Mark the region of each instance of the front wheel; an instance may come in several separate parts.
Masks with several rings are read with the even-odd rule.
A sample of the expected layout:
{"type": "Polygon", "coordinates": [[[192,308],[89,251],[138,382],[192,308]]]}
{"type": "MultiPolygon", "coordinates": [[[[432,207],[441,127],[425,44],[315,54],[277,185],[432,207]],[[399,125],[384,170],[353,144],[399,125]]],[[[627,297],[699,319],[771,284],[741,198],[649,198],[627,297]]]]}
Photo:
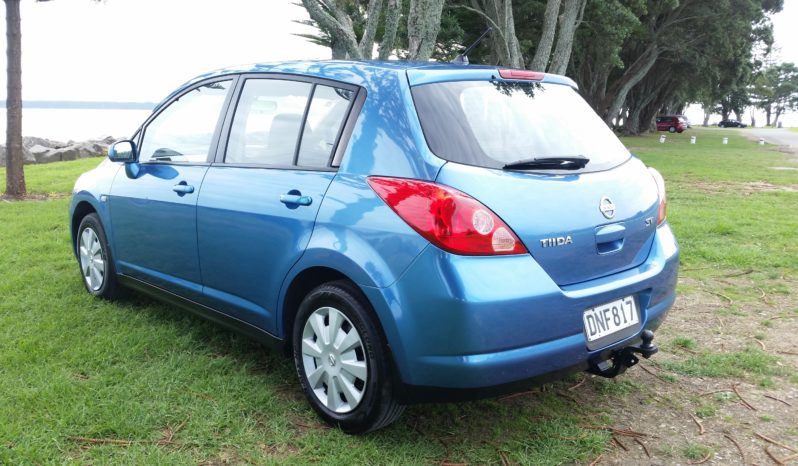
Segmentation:
{"type": "Polygon", "coordinates": [[[85,216],[78,227],[76,250],[84,285],[88,292],[93,295],[108,299],[116,299],[119,295],[119,290],[116,278],[116,274],[104,229],[97,215],[93,213],[85,216]]]}
{"type": "Polygon", "coordinates": [[[369,311],[364,296],[348,282],[338,281],[319,286],[308,294],[300,305],[293,329],[293,352],[295,365],[301,386],[313,409],[328,423],[348,433],[363,433],[384,427],[396,420],[405,408],[397,402],[392,382],[391,363],[386,347],[369,311]]]}

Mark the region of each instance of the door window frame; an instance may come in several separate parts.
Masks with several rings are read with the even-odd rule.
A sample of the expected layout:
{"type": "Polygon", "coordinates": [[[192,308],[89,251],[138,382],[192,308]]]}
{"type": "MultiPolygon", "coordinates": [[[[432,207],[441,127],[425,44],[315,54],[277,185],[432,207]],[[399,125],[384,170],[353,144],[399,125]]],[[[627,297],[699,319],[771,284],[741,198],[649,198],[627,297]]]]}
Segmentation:
{"type": "Polygon", "coordinates": [[[230,85],[219,112],[206,159],[204,162],[177,161],[165,160],[149,160],[141,163],[145,165],[151,164],[193,166],[209,166],[214,159],[219,143],[219,137],[222,132],[225,119],[239,80],[240,75],[234,74],[223,75],[199,81],[181,90],[180,94],[175,94],[166,101],[159,105],[156,111],[151,114],[134,134],[133,138],[136,143],[136,147],[140,149],[142,140],[146,135],[146,131],[151,122],[157,118],[168,108],[174,103],[185,95],[200,87],[217,82],[229,81],[230,85]]]}
{"type": "Polygon", "coordinates": [[[287,170],[312,171],[337,171],[366,97],[366,90],[356,85],[322,78],[281,73],[241,73],[238,78],[231,93],[231,99],[227,106],[222,126],[211,165],[242,168],[265,168],[287,170]],[[294,164],[288,165],[279,165],[260,163],[229,163],[224,161],[229,141],[233,121],[246,81],[255,80],[272,80],[302,82],[312,85],[305,107],[293,155],[294,164]],[[316,85],[322,85],[351,91],[355,93],[349,104],[335,140],[334,146],[325,166],[296,166],[297,157],[301,148],[301,143],[308,114],[315,92],[316,85]]]}

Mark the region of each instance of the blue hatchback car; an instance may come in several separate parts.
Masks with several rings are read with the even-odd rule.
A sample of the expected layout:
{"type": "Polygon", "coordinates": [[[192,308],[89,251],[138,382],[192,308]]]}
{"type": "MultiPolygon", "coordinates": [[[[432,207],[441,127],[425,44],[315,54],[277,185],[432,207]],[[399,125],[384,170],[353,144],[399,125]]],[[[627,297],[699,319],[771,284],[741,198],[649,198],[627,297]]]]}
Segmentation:
{"type": "Polygon", "coordinates": [[[87,291],[102,298],[116,298],[123,287],[151,294],[262,341],[282,347],[293,356],[300,384],[312,406],[324,420],[353,434],[378,429],[395,420],[409,402],[482,398],[583,370],[611,378],[656,352],[652,336],[674,301],[679,248],[666,219],[666,193],[661,175],[632,155],[586,103],[568,78],[535,72],[453,64],[329,61],[268,64],[213,72],[190,81],[161,102],[132,138],[110,147],[108,159],[76,181],[70,210],[73,245],[87,291]]]}

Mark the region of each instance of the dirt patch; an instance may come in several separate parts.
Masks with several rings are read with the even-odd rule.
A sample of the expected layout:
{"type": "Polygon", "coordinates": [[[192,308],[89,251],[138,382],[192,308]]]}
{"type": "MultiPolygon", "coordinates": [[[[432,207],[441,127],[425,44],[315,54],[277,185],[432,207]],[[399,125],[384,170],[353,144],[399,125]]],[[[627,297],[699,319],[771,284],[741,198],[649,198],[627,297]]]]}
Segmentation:
{"type": "Polygon", "coordinates": [[[619,378],[607,381],[593,377],[573,392],[582,402],[596,401],[601,393],[618,392],[609,398],[608,412],[615,421],[614,427],[646,433],[643,437],[616,436],[611,451],[604,454],[598,464],[624,465],[629,464],[779,464],[774,459],[793,465],[798,459],[798,435],[798,350],[795,341],[798,325],[798,281],[782,277],[777,292],[763,290],[761,279],[754,279],[755,272],[741,271],[736,276],[705,274],[680,279],[680,287],[684,289],[655,339],[662,351],[651,360],[642,362],[619,378]],[[707,355],[727,355],[725,362],[735,364],[727,356],[751,354],[771,362],[758,373],[754,369],[739,377],[718,377],[679,371],[678,367],[691,368],[690,363],[707,355]],[[736,294],[726,293],[725,289],[734,289],[736,294]]]}
{"type": "Polygon", "coordinates": [[[718,182],[696,181],[690,183],[691,186],[700,190],[711,194],[716,193],[739,192],[745,195],[748,195],[765,192],[798,192],[798,185],[791,184],[783,185],[775,185],[765,181],[747,182],[743,183],[733,182],[718,182]]]}
{"type": "Polygon", "coordinates": [[[16,202],[21,201],[43,201],[50,200],[66,198],[69,195],[65,193],[32,193],[22,197],[11,196],[3,194],[0,194],[0,201],[8,203],[16,202]]]}

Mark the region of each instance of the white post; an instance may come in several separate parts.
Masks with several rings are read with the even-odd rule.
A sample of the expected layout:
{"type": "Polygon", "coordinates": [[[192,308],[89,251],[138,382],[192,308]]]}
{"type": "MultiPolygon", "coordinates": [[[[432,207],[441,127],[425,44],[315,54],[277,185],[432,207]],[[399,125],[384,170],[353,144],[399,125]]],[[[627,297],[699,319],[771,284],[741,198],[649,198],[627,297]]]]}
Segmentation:
{"type": "Polygon", "coordinates": [[[722,141],[723,144],[726,145],[728,144],[728,137],[724,137],[722,141]]]}
{"type": "Polygon", "coordinates": [[[765,143],[765,142],[764,138],[759,138],[759,142],[758,140],[759,145],[764,145],[765,143]]]}
{"type": "Polygon", "coordinates": [[[665,143],[666,139],[666,135],[662,134],[664,135],[660,135],[659,142],[661,143],[665,143]]]}
{"type": "Polygon", "coordinates": [[[696,144],[696,136],[691,136],[690,143],[691,144],[696,144]]]}

